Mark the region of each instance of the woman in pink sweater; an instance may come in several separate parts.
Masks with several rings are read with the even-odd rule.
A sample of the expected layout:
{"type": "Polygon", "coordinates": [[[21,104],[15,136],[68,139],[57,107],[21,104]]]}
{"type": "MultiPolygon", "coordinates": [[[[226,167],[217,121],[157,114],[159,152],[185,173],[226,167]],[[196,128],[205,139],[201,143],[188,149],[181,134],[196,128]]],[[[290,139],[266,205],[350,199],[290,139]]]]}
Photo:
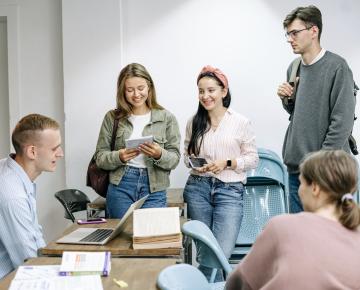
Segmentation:
{"type": "Polygon", "coordinates": [[[360,265],[360,210],[354,199],[353,193],[357,191],[358,179],[358,166],[356,160],[346,152],[339,150],[323,150],[307,156],[300,166],[300,182],[299,195],[304,206],[305,212],[289,215],[278,216],[270,220],[256,241],[250,252],[230,276],[226,285],[226,290],[243,289],[290,289],[294,290],[313,289],[360,289],[360,277],[359,273],[360,265]]]}

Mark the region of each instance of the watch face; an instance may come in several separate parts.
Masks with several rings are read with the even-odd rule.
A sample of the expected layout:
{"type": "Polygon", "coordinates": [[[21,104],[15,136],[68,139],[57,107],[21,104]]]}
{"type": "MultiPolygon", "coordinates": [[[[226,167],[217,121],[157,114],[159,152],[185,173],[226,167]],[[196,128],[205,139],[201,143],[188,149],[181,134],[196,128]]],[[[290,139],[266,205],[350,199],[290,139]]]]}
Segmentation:
{"type": "Polygon", "coordinates": [[[228,159],[227,162],[227,167],[231,167],[232,163],[230,159],[228,159]]]}

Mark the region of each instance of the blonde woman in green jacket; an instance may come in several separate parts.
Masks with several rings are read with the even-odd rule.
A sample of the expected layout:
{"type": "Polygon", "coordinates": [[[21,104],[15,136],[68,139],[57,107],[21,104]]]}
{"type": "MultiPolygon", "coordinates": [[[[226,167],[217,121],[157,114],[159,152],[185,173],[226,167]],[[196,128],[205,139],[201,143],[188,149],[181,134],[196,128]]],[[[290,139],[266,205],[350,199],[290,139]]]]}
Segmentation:
{"type": "Polygon", "coordinates": [[[99,167],[106,170],[110,170],[110,183],[108,188],[106,201],[107,213],[110,218],[121,218],[132,203],[148,194],[149,195],[142,207],[166,207],[166,190],[169,186],[169,172],[178,165],[180,157],[180,135],[177,120],[172,114],[157,103],[154,83],[146,68],[140,64],[132,63],[123,68],[118,78],[117,87],[117,111],[111,110],[105,116],[100,131],[96,149],[96,162],[99,167]],[[125,140],[138,138],[153,135],[153,143],[146,142],[133,149],[125,148],[125,140]],[[111,152],[110,145],[113,125],[116,113],[120,118],[115,141],[115,148],[111,152]]]}

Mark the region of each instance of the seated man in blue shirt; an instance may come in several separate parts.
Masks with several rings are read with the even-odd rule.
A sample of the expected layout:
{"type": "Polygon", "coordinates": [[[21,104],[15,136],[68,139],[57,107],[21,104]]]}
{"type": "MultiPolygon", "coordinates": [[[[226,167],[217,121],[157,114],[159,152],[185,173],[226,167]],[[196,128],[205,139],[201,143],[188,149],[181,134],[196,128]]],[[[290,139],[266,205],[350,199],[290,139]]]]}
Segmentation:
{"type": "Polygon", "coordinates": [[[16,126],[12,134],[12,143],[15,150],[16,154],[10,154],[7,158],[0,160],[0,275],[0,279],[20,265],[28,258],[37,256],[37,250],[45,245],[42,233],[42,229],[38,222],[36,211],[36,185],[33,181],[44,171],[53,172],[56,168],[56,163],[59,158],[63,157],[63,152],[61,146],[61,137],[58,123],[53,119],[37,114],[31,114],[22,118],[16,126]]]}

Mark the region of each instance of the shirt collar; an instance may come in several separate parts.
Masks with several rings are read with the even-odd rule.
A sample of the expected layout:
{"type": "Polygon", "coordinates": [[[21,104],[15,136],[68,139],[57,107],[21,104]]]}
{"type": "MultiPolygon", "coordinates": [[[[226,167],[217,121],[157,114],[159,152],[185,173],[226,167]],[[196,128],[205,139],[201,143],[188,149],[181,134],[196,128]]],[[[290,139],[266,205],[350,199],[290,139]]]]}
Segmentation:
{"type": "Polygon", "coordinates": [[[27,174],[24,170],[15,160],[15,154],[10,154],[7,159],[7,166],[11,169],[19,176],[23,183],[25,187],[27,193],[30,194],[34,195],[35,194],[36,184],[30,180],[29,176],[27,174]]]}
{"type": "Polygon", "coordinates": [[[309,64],[308,65],[304,63],[303,58],[302,60],[302,64],[305,66],[309,66],[315,64],[317,62],[325,55],[326,51],[324,48],[322,48],[318,55],[314,58],[312,62],[309,64]]]}

